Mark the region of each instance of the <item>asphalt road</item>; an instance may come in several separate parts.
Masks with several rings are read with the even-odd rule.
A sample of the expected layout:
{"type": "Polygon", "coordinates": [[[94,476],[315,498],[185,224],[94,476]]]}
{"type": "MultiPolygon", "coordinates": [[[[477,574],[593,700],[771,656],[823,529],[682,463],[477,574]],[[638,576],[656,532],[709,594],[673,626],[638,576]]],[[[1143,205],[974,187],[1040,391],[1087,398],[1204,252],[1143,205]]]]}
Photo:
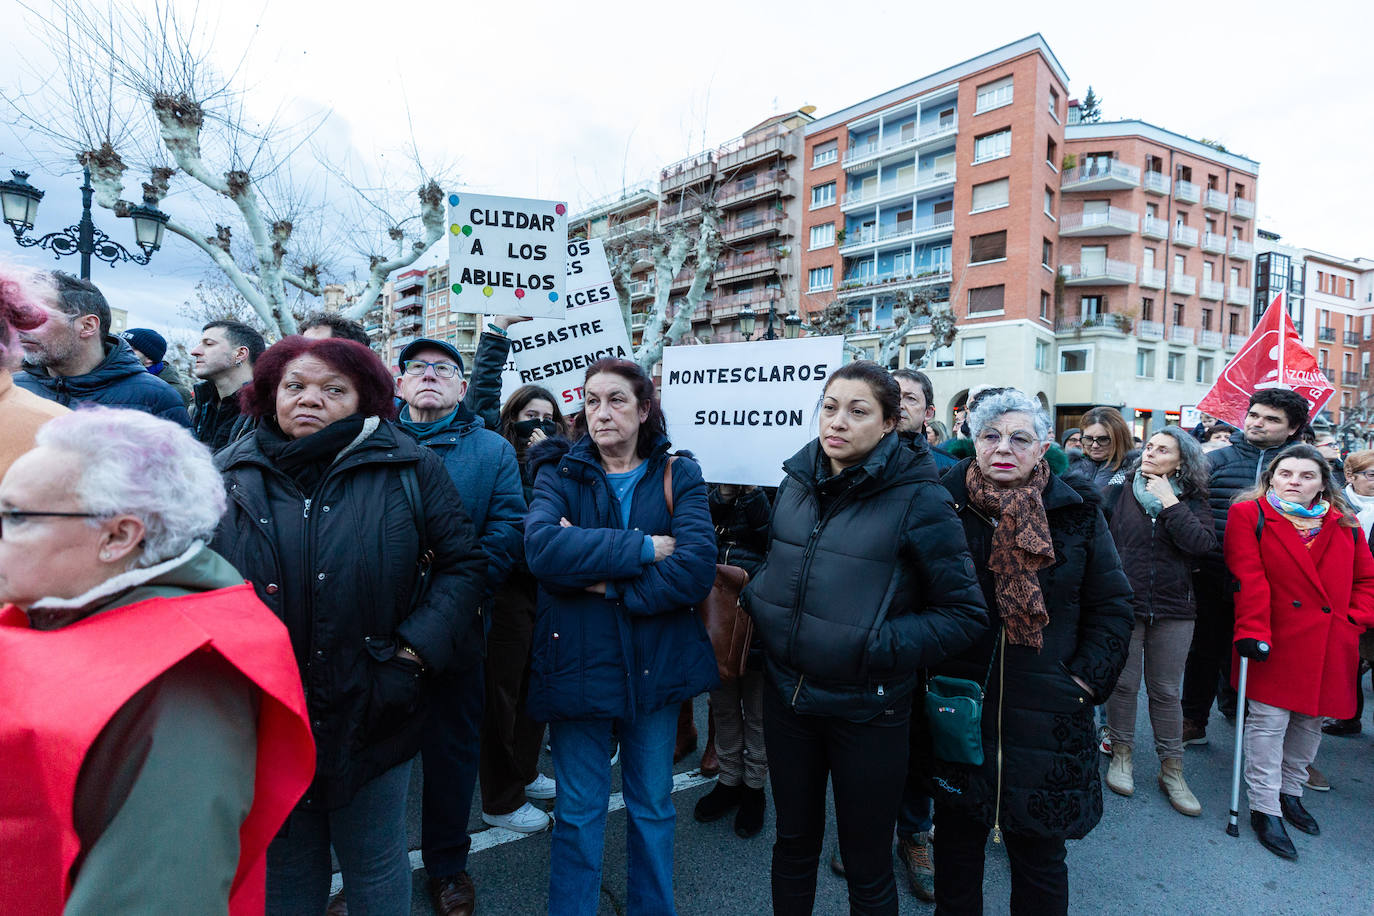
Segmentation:
{"type": "MultiPolygon", "coordinates": [[[[1297,862],[1282,861],[1258,845],[1249,827],[1242,786],[1241,837],[1226,836],[1234,726],[1215,714],[1209,730],[1210,745],[1187,749],[1184,774],[1205,808],[1201,818],[1188,818],[1175,813],[1155,784],[1156,765],[1142,692],[1137,741],[1136,796],[1122,799],[1104,788],[1106,807],[1102,822],[1086,839],[1068,844],[1072,912],[1127,914],[1369,914],[1374,906],[1374,727],[1355,737],[1325,737],[1317,762],[1334,786],[1329,793],[1308,792],[1304,802],[1323,827],[1318,838],[1289,829],[1301,856],[1297,862]]],[[[772,837],[771,806],[765,831],[749,841],[734,836],[731,817],[705,826],[692,820],[691,809],[713,782],[693,777],[697,754],[678,767],[675,889],[680,916],[770,913],[769,866],[772,837]]],[[[478,914],[523,916],[547,912],[549,833],[486,846],[499,835],[480,833],[486,829],[475,806],[471,823],[479,850],[472,855],[469,869],[478,890],[478,914]]],[[[621,809],[608,816],[601,914],[625,914],[625,813],[621,809]]],[[[990,845],[984,903],[989,914],[1007,912],[1010,879],[1005,853],[990,845]]],[[[848,913],[845,884],[821,864],[816,914],[848,913]]],[[[431,914],[423,870],[416,868],[413,914],[431,914]]],[[[934,912],[901,887],[901,914],[934,912]]],[[[411,798],[412,848],[418,845],[418,768],[411,798]]],[[[697,726],[705,737],[705,697],[696,701],[697,726]]],[[[833,844],[833,806],[827,849],[833,844]]],[[[553,774],[546,754],[543,772],[553,774]]]]}

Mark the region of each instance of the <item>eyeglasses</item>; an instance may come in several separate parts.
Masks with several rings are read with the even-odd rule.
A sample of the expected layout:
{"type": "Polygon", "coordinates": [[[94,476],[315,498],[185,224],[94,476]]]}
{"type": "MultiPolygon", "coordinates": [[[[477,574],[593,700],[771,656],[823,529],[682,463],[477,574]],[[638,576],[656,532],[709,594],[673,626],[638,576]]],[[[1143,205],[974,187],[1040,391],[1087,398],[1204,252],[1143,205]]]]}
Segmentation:
{"type": "Polygon", "coordinates": [[[1355,475],[1369,481],[1374,481],[1374,470],[1368,470],[1363,472],[1359,472],[1355,475]]]}
{"type": "MultiPolygon", "coordinates": [[[[1037,442],[1034,437],[1023,432],[1016,432],[1009,437],[1010,446],[1015,451],[1021,453],[1029,451],[1037,442]]],[[[979,445],[990,450],[995,450],[1000,446],[1003,437],[997,430],[985,430],[978,435],[977,440],[979,445]]]]}
{"type": "Polygon", "coordinates": [[[1088,445],[1109,445],[1112,440],[1110,436],[1092,436],[1084,435],[1080,437],[1082,443],[1088,445]]]}
{"type": "Polygon", "coordinates": [[[16,510],[0,510],[0,538],[4,537],[4,524],[6,520],[17,521],[22,521],[29,518],[40,517],[83,518],[99,518],[104,516],[96,513],[66,512],[51,512],[16,510]]]}
{"type": "Polygon", "coordinates": [[[450,362],[441,362],[437,363],[420,360],[407,360],[402,365],[404,372],[409,375],[420,376],[424,374],[427,368],[433,368],[436,375],[441,378],[452,379],[458,372],[458,367],[450,362]]]}

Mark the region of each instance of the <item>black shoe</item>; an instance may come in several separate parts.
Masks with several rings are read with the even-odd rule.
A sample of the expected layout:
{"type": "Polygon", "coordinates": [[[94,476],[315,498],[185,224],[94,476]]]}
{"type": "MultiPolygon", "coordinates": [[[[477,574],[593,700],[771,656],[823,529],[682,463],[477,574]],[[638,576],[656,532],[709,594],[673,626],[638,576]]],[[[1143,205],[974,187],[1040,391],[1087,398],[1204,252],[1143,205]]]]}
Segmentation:
{"type": "Polygon", "coordinates": [[[718,781],[715,787],[698,801],[694,810],[694,817],[699,822],[706,823],[720,819],[740,805],[742,797],[742,787],[724,785],[718,781]]]}
{"type": "Polygon", "coordinates": [[[1362,724],[1360,719],[1329,719],[1322,727],[1322,732],[1327,735],[1342,736],[1359,735],[1362,731],[1362,724]]]}
{"type": "Polygon", "coordinates": [[[766,802],[764,789],[761,787],[756,789],[745,786],[742,791],[734,823],[734,831],[741,838],[751,838],[757,835],[763,827],[766,802]]]}
{"type": "Polygon", "coordinates": [[[1307,834],[1315,836],[1320,834],[1320,829],[1317,821],[1304,807],[1300,796],[1289,795],[1280,793],[1280,806],[1285,820],[1297,829],[1307,834]]]}
{"type": "Polygon", "coordinates": [[[1275,854],[1285,859],[1294,860],[1298,858],[1297,851],[1287,834],[1282,818],[1257,811],[1251,811],[1250,816],[1251,824],[1261,845],[1275,854]]]}

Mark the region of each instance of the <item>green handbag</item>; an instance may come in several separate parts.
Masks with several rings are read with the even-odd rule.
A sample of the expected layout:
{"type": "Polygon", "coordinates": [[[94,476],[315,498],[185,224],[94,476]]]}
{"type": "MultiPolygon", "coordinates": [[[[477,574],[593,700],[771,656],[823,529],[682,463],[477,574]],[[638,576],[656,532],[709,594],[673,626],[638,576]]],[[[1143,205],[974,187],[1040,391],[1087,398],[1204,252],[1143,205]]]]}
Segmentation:
{"type": "Polygon", "coordinates": [[[983,684],[964,678],[937,676],[928,679],[925,697],[925,709],[934,757],[947,762],[980,767],[984,761],[981,727],[981,717],[985,693],[999,645],[994,642],[994,649],[983,684]]]}

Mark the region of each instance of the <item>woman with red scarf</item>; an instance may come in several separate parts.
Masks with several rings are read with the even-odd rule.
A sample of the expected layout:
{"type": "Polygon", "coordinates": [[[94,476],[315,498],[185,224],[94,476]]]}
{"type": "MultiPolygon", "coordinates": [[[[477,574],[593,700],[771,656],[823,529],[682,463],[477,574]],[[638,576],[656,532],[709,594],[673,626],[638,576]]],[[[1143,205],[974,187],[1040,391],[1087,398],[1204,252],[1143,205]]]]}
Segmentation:
{"type": "MultiPolygon", "coordinates": [[[[1318,835],[1320,825],[1302,804],[1304,776],[1320,745],[1322,717],[1347,718],[1355,711],[1351,686],[1358,666],[1358,636],[1374,623],[1374,561],[1357,518],[1344,499],[1328,464],[1314,447],[1298,444],[1285,449],[1268,465],[1255,489],[1239,497],[1228,513],[1224,549],[1226,562],[1239,587],[1236,595],[1235,652],[1249,659],[1248,708],[1244,724],[1245,777],[1253,827],[1261,844],[1282,858],[1295,859],[1298,853],[1284,826],[1284,820],[1305,834],[1318,835]]],[[[1239,660],[1232,661],[1233,680],[1239,676],[1239,660]]]]}

